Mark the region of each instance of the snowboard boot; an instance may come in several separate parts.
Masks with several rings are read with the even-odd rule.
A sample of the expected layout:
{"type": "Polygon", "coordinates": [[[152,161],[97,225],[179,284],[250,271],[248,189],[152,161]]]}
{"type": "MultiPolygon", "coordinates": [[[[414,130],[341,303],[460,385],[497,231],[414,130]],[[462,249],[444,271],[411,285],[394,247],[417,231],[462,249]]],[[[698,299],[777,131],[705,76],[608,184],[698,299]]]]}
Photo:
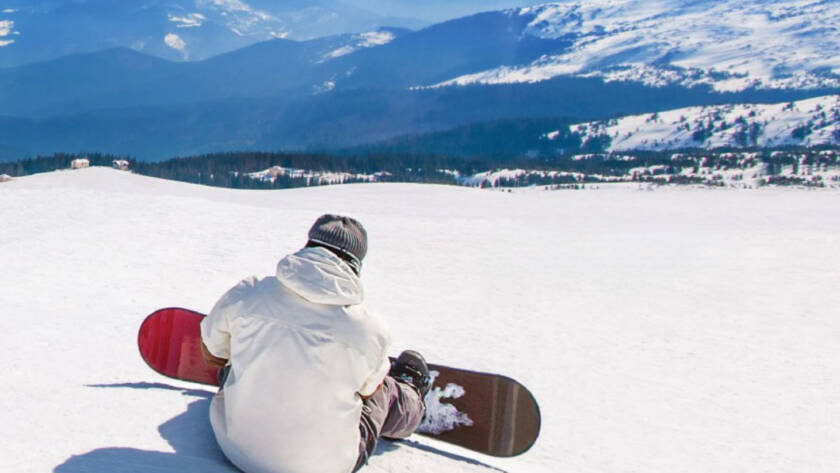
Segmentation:
{"type": "Polygon", "coordinates": [[[431,386],[431,380],[428,367],[422,355],[415,351],[411,350],[407,350],[402,352],[396,360],[392,364],[389,375],[398,381],[409,385],[415,388],[419,393],[423,401],[431,386]]]}

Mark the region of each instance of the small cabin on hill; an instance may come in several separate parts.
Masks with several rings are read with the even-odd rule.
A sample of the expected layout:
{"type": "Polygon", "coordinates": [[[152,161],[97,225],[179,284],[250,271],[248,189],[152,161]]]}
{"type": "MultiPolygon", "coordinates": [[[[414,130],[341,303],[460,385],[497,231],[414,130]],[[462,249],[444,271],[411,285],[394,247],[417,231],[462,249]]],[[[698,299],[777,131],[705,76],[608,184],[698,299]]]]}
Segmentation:
{"type": "Polygon", "coordinates": [[[0,183],[5,182],[11,181],[12,179],[12,177],[10,175],[6,174],[0,174],[0,183]]]}
{"type": "Polygon", "coordinates": [[[79,169],[86,168],[90,167],[90,163],[89,159],[83,158],[78,158],[80,159],[75,159],[71,161],[71,169],[79,169]]]}
{"type": "Polygon", "coordinates": [[[113,168],[124,171],[127,171],[129,168],[129,161],[125,160],[113,160],[112,163],[113,168]]]}

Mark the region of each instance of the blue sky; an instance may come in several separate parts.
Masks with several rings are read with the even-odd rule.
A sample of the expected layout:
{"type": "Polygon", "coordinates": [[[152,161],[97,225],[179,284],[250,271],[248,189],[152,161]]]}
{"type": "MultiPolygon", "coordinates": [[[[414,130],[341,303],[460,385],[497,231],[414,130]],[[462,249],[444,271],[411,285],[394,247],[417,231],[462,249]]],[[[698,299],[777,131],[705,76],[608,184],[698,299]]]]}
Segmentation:
{"type": "Polygon", "coordinates": [[[379,13],[386,16],[397,16],[410,17],[432,22],[459,17],[483,11],[494,10],[512,7],[534,5],[548,2],[544,0],[402,0],[343,0],[344,3],[379,13]]]}

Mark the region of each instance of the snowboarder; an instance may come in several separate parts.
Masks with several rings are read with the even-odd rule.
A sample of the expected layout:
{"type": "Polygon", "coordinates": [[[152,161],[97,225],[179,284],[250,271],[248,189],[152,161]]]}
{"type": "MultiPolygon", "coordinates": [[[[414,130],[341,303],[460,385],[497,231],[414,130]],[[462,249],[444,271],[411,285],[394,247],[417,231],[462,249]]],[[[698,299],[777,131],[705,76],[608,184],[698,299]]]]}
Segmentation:
{"type": "Polygon", "coordinates": [[[322,215],[310,229],[305,248],[280,260],[275,277],[245,279],[223,296],[201,324],[204,357],[211,365],[224,366],[222,387],[211,402],[210,419],[218,444],[232,463],[247,473],[348,473],[364,467],[379,438],[406,438],[418,427],[425,413],[424,397],[431,384],[424,358],[414,351],[404,351],[392,365],[387,357],[391,338],[384,324],[362,306],[364,291],[359,277],[367,248],[367,233],[359,222],[346,216],[322,215]]]}

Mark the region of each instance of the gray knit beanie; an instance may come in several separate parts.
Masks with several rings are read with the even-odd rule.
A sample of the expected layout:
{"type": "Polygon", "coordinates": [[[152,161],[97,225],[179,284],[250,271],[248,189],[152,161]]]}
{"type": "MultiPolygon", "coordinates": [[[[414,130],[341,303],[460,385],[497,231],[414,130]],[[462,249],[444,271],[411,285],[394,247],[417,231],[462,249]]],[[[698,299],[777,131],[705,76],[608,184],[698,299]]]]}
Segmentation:
{"type": "Polygon", "coordinates": [[[309,242],[329,248],[340,253],[358,275],[361,270],[362,262],[367,252],[367,233],[361,223],[352,218],[338,215],[326,214],[318,218],[311,228],[308,235],[309,242]]]}

